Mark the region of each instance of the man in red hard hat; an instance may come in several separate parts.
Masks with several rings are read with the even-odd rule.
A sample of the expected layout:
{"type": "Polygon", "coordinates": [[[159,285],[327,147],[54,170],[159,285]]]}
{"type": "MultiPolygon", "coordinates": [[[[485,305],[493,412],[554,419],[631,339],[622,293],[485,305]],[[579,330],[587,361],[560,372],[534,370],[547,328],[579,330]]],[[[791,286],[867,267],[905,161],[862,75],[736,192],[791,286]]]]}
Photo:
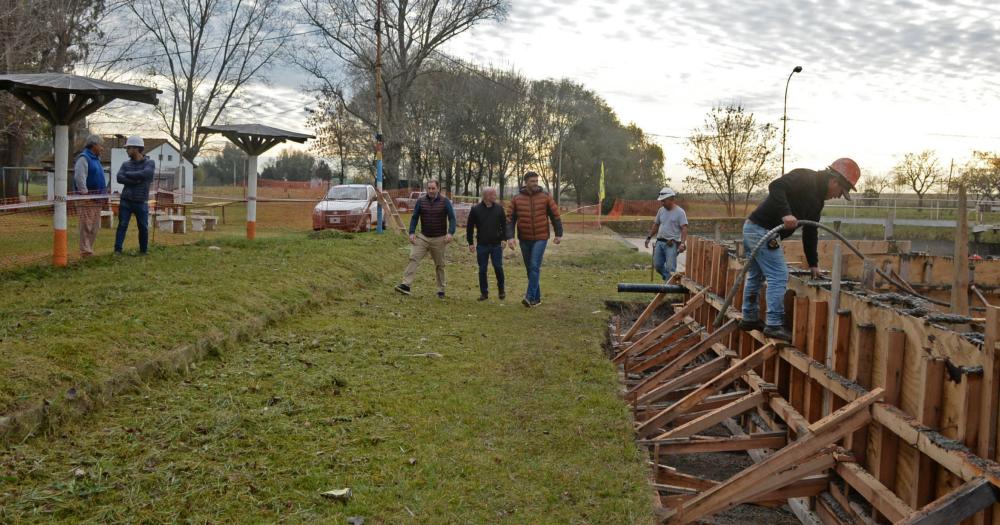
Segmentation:
{"type": "MultiPolygon", "coordinates": [[[[743,295],[741,330],[762,330],[765,336],[790,341],[792,336],[784,326],[784,299],[788,278],[788,272],[780,241],[792,235],[797,228],[799,219],[819,221],[826,200],[842,197],[850,201],[849,191],[854,190],[861,175],[857,163],[848,158],[840,158],[823,170],[795,169],[770,183],[768,196],[750,215],[743,226],[743,245],[748,256],[760,240],[773,228],[784,225],[779,235],[759,251],[755,259],[746,261],[749,265],[743,295]],[[767,281],[766,300],[766,323],[759,317],[759,292],[763,281],[767,281]]],[[[805,255],[813,278],[818,278],[817,227],[805,225],[802,229],[802,241],[805,255]]]]}

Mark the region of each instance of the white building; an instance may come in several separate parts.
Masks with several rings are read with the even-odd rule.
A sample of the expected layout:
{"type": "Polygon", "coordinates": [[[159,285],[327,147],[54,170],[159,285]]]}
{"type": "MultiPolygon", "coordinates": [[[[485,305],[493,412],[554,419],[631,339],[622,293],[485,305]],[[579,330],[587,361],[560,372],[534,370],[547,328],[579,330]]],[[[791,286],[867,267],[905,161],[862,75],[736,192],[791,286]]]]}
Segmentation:
{"type": "MultiPolygon", "coordinates": [[[[189,160],[183,159],[177,147],[165,139],[159,138],[144,138],[145,148],[145,153],[151,160],[155,161],[156,173],[151,190],[157,190],[180,191],[184,203],[193,203],[194,185],[194,165],[189,160]]],[[[110,178],[112,192],[121,192],[122,184],[117,183],[116,176],[121,165],[128,159],[124,148],[125,136],[117,136],[111,137],[105,137],[105,146],[110,152],[111,157],[110,178]]]]}

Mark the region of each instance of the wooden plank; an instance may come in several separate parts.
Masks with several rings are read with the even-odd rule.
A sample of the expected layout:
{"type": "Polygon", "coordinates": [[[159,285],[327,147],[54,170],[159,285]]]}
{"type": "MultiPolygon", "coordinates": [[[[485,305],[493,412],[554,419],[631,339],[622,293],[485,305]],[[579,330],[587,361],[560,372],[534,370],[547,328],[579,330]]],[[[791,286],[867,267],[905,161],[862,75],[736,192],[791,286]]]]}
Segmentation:
{"type": "Polygon", "coordinates": [[[837,464],[836,471],[840,477],[883,515],[894,523],[914,513],[912,508],[858,464],[854,462],[842,462],[837,464]]]}
{"type": "Polygon", "coordinates": [[[783,447],[787,442],[787,434],[782,431],[750,434],[745,436],[697,439],[691,437],[671,439],[658,439],[640,442],[641,445],[651,446],[655,445],[659,455],[708,453],[743,451],[750,449],[757,449],[766,448],[777,449],[783,447]]]}
{"type": "Polygon", "coordinates": [[[768,344],[715,377],[697,390],[675,404],[664,410],[641,425],[637,431],[640,437],[647,437],[655,432],[660,428],[668,424],[680,414],[689,410],[706,398],[732,382],[749,370],[775,354],[777,350],[775,345],[768,344]]]}
{"type": "Polygon", "coordinates": [[[969,281],[968,260],[969,234],[967,210],[967,202],[965,184],[959,183],[956,214],[957,212],[957,226],[954,239],[953,278],[951,292],[951,312],[960,315],[969,315],[969,281]]]}
{"type": "MultiPolygon", "coordinates": [[[[711,346],[736,329],[737,324],[735,320],[730,320],[704,339],[698,342],[686,350],[681,351],[673,360],[651,375],[629,392],[630,395],[642,400],[645,393],[672,377],[697,358],[709,350],[711,346]]],[[[649,402],[644,400],[641,402],[649,402]]]]}
{"type": "MultiPolygon", "coordinates": [[[[818,363],[825,363],[828,316],[828,303],[824,301],[810,301],[807,342],[805,353],[818,363]]],[[[808,380],[805,395],[804,407],[802,414],[810,421],[816,421],[822,417],[822,406],[824,391],[823,386],[814,381],[808,380]]]]}
{"type": "Polygon", "coordinates": [[[982,398],[980,403],[981,413],[979,428],[978,445],[976,449],[980,456],[989,459],[997,459],[998,419],[998,413],[1000,409],[1000,357],[997,352],[997,344],[1000,340],[1000,307],[987,307],[983,346],[982,351],[983,375],[981,392],[982,398]]]}
{"type": "Polygon", "coordinates": [[[861,525],[865,523],[865,521],[860,514],[856,512],[852,506],[848,496],[846,486],[843,490],[837,484],[830,483],[828,491],[833,498],[840,506],[851,524],[857,525],[861,525]]]}
{"type": "MultiPolygon", "coordinates": [[[[832,349],[832,363],[829,364],[835,372],[847,378],[849,373],[851,341],[852,320],[850,311],[841,311],[836,313],[836,327],[832,349]]],[[[836,410],[843,406],[844,402],[839,396],[835,396],[831,399],[830,410],[836,410]]]]}
{"type": "MultiPolygon", "coordinates": [[[[924,359],[920,382],[925,387],[921,391],[917,405],[920,409],[917,419],[922,424],[932,428],[939,428],[941,419],[943,383],[945,379],[945,360],[938,358],[933,359],[924,359]]],[[[934,488],[936,484],[936,465],[931,458],[924,454],[917,452],[919,456],[917,467],[910,492],[909,504],[915,508],[920,508],[934,499],[934,488]]]]}
{"type": "Polygon", "coordinates": [[[997,489],[987,480],[983,478],[976,478],[965,483],[962,487],[931,503],[919,511],[898,522],[902,525],[951,525],[973,516],[978,512],[997,502],[997,489]]]}
{"type": "Polygon", "coordinates": [[[631,340],[639,330],[648,320],[656,309],[661,305],[666,298],[666,293],[657,293],[626,333],[622,336],[621,341],[626,342],[631,340]]]}
{"type": "MultiPolygon", "coordinates": [[[[868,324],[858,324],[857,329],[858,335],[854,343],[850,358],[848,378],[867,390],[872,387],[872,370],[876,339],[876,329],[874,325],[868,324]]],[[[863,466],[867,464],[868,426],[864,426],[845,440],[845,447],[852,451],[859,463],[863,466]]]]}
{"type": "Polygon", "coordinates": [[[729,418],[743,413],[765,402],[768,394],[762,391],[756,391],[740,398],[697,419],[657,436],[657,439],[666,439],[690,436],[714,426],[729,418]]]}
{"type": "MultiPolygon", "coordinates": [[[[802,349],[806,348],[810,326],[809,321],[810,302],[808,298],[796,296],[794,300],[794,310],[792,334],[792,346],[802,349]]],[[[788,400],[799,413],[805,415],[804,406],[805,389],[807,381],[804,375],[794,370],[790,370],[789,377],[789,395],[788,400]]]]}
{"type": "Polygon", "coordinates": [[[674,359],[679,355],[699,343],[702,329],[690,331],[685,325],[678,325],[674,332],[658,341],[654,345],[643,351],[641,356],[629,360],[630,365],[626,368],[628,373],[641,374],[649,369],[663,364],[674,359]]]}
{"type": "Polygon", "coordinates": [[[671,467],[664,465],[656,465],[655,472],[655,479],[657,483],[679,486],[685,487],[697,491],[706,490],[716,486],[718,482],[681,472],[671,467]]]}
{"type": "Polygon", "coordinates": [[[650,346],[662,335],[677,325],[682,323],[684,319],[704,303],[707,291],[703,291],[695,295],[680,309],[676,311],[667,319],[662,322],[633,344],[629,345],[614,358],[614,363],[620,363],[626,355],[637,355],[644,349],[650,346]]]}
{"type": "MultiPolygon", "coordinates": [[[[728,365],[729,359],[721,356],[714,359],[688,371],[677,377],[669,380],[658,386],[646,393],[635,401],[639,404],[651,404],[659,401],[674,390],[702,382],[707,381],[726,369],[728,365]]],[[[697,392],[696,388],[692,393],[697,392]]]]}
{"type": "MultiPolygon", "coordinates": [[[[897,405],[899,401],[904,354],[906,347],[906,334],[900,330],[890,329],[888,336],[888,344],[885,362],[883,364],[884,383],[883,387],[885,391],[884,404],[897,405]]],[[[873,457],[871,468],[873,474],[886,486],[891,488],[895,487],[899,444],[899,437],[895,434],[879,427],[876,434],[879,444],[871,450],[873,457]]]]}
{"type": "Polygon", "coordinates": [[[735,475],[724,483],[695,497],[683,506],[680,515],[684,521],[674,520],[678,523],[687,523],[732,507],[763,492],[775,489],[802,476],[796,476],[798,469],[809,470],[807,465],[818,466],[811,462],[825,456],[832,460],[832,449],[829,444],[837,441],[860,426],[867,423],[870,416],[869,409],[883,394],[883,389],[877,389],[852,402],[840,410],[814,423],[810,428],[810,434],[777,451],[765,460],[735,475]],[[787,469],[794,465],[796,469],[787,469]]]}

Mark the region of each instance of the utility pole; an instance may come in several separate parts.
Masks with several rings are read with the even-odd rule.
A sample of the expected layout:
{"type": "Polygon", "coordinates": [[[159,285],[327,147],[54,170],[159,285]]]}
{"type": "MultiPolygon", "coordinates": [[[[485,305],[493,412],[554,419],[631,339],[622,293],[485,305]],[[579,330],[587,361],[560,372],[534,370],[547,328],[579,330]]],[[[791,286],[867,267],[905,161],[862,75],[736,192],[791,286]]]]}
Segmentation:
{"type": "MultiPolygon", "coordinates": [[[[382,0],[376,0],[376,17],[375,21],[376,45],[375,82],[376,104],[376,143],[375,147],[376,161],[376,177],[377,191],[381,194],[383,187],[383,152],[384,146],[382,130],[382,80],[381,76],[382,62],[381,20],[382,10],[382,0]]],[[[383,233],[383,211],[380,198],[377,204],[377,233],[383,233]]]]}
{"type": "Polygon", "coordinates": [[[799,73],[804,69],[800,66],[796,66],[789,75],[786,84],[784,96],[784,107],[782,120],[783,124],[782,141],[782,158],[781,175],[785,175],[785,158],[786,146],[785,146],[787,131],[787,107],[788,89],[791,78],[795,73],[799,73]]]}

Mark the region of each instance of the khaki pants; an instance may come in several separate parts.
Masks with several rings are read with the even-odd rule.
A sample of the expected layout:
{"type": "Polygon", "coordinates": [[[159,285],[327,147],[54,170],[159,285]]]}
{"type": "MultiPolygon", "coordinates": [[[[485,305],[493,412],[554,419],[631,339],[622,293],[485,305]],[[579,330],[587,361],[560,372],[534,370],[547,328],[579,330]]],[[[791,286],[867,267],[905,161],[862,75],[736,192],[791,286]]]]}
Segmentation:
{"type": "Polygon", "coordinates": [[[415,238],[415,244],[411,245],[409,263],[405,271],[402,283],[411,286],[417,271],[420,262],[429,252],[435,264],[438,291],[445,292],[445,252],[447,244],[445,236],[429,238],[423,235],[418,233],[415,238]]]}
{"type": "Polygon", "coordinates": [[[79,248],[82,256],[86,257],[93,255],[93,245],[100,227],[100,218],[101,206],[88,203],[86,204],[81,203],[76,209],[78,218],[79,228],[79,248]]]}

